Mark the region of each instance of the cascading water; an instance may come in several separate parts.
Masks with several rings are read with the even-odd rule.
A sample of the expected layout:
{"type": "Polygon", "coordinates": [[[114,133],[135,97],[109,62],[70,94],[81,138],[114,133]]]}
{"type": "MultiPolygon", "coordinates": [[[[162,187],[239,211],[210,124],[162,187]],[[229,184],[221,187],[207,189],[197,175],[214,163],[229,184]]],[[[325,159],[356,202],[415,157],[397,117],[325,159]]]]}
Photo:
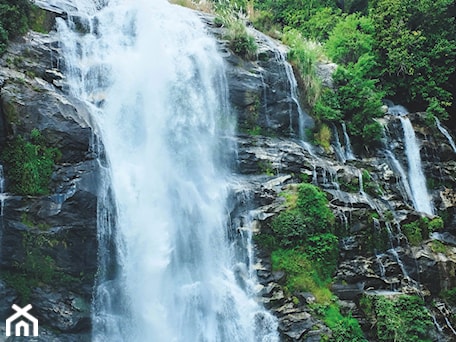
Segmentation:
{"type": "Polygon", "coordinates": [[[426,180],[423,173],[421,162],[420,150],[411,121],[405,116],[400,116],[401,121],[404,133],[404,139],[405,147],[408,163],[408,170],[411,193],[412,193],[412,199],[416,210],[431,215],[433,214],[433,207],[431,199],[426,186],[426,180]]]}
{"type": "Polygon", "coordinates": [[[453,139],[450,134],[446,128],[442,126],[440,121],[436,116],[435,118],[436,124],[441,133],[446,137],[450,145],[455,153],[456,153],[456,145],[453,139]]]}
{"type": "MultiPolygon", "coordinates": [[[[120,0],[111,2],[100,10],[84,3],[85,12],[77,14],[90,25],[87,34],[78,33],[60,19],[59,24],[67,66],[70,91],[90,105],[99,128],[109,162],[110,185],[113,191],[113,200],[105,190],[107,200],[100,207],[116,206],[109,212],[118,212],[114,222],[110,214],[100,215],[99,227],[119,230],[115,257],[120,268],[104,280],[102,271],[94,302],[94,341],[278,341],[276,320],[253,299],[253,294],[237,282],[235,272],[240,262],[231,243],[227,212],[229,193],[229,161],[234,151],[231,137],[233,126],[229,113],[223,63],[217,52],[215,42],[207,34],[197,15],[187,9],[171,5],[165,1],[134,1],[120,0]]],[[[110,249],[100,246],[100,253],[106,253],[110,249]]],[[[101,232],[104,237],[114,235],[101,232]]]]}
{"type": "Polygon", "coordinates": [[[353,152],[349,136],[347,131],[346,126],[344,122],[341,123],[341,124],[343,132],[345,145],[345,156],[347,160],[356,160],[356,158],[353,152]]]}

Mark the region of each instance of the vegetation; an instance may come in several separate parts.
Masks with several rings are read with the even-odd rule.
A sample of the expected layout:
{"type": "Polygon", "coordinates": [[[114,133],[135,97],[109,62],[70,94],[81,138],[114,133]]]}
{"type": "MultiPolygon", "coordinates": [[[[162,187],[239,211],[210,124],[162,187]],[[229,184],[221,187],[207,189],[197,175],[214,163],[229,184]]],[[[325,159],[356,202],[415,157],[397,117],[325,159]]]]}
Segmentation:
{"type": "Polygon", "coordinates": [[[390,342],[388,341],[405,342],[418,341],[423,342],[428,341],[432,341],[430,335],[433,325],[432,319],[430,314],[424,305],[424,301],[419,296],[410,296],[402,295],[391,298],[384,296],[365,296],[361,299],[360,304],[364,312],[374,325],[377,339],[380,341],[390,342]]]}
{"type": "MultiPolygon", "coordinates": [[[[381,99],[386,96],[414,109],[427,111],[445,121],[455,114],[455,94],[456,66],[453,62],[456,56],[456,43],[455,6],[452,0],[431,1],[427,0],[413,1],[387,0],[365,1],[323,1],[255,0],[253,17],[262,17],[261,21],[253,21],[259,29],[269,31],[272,27],[285,33],[282,40],[291,47],[290,60],[295,64],[297,55],[310,54],[312,50],[302,51],[297,47],[318,41],[328,57],[339,65],[334,77],[335,89],[304,88],[308,95],[307,101],[317,119],[323,121],[345,121],[350,134],[357,140],[375,144],[381,137],[381,127],[375,120],[381,113],[381,99]],[[295,39],[289,39],[290,31],[295,39]]],[[[300,58],[308,63],[296,68],[304,80],[313,78],[316,60],[300,58]]],[[[321,52],[319,59],[324,58],[321,52]]],[[[317,123],[317,132],[320,127],[317,123]]]]}
{"type": "Polygon", "coordinates": [[[44,251],[47,248],[53,247],[59,243],[57,240],[52,240],[41,234],[37,234],[27,231],[22,234],[22,243],[25,253],[21,260],[15,265],[13,269],[7,270],[3,270],[0,274],[5,281],[18,292],[20,298],[21,304],[25,304],[29,302],[32,288],[42,284],[58,286],[63,286],[80,282],[81,280],[57,269],[55,260],[44,251]]]}
{"type": "Polygon", "coordinates": [[[2,54],[6,49],[9,40],[13,39],[23,34],[27,31],[29,23],[29,18],[32,6],[30,0],[0,0],[0,54],[2,54]]]}
{"type": "Polygon", "coordinates": [[[420,244],[424,239],[428,239],[430,234],[435,231],[439,230],[443,228],[443,220],[439,217],[434,218],[431,220],[425,217],[422,217],[414,221],[403,225],[402,230],[411,245],[416,246],[420,244]]]}
{"type": "Polygon", "coordinates": [[[334,216],[329,208],[325,193],[312,184],[303,183],[290,188],[281,194],[285,199],[286,210],[282,212],[272,220],[269,234],[262,233],[256,237],[256,241],[265,248],[271,249],[272,270],[283,270],[287,275],[284,291],[291,296],[296,292],[304,291],[311,292],[315,297],[317,302],[313,306],[315,314],[321,317],[333,332],[332,341],[346,341],[348,336],[353,341],[365,341],[360,327],[356,319],[342,315],[329,288],[337,264],[338,254],[338,238],[334,233],[334,216]]]}
{"type": "Polygon", "coordinates": [[[48,147],[44,138],[39,130],[33,129],[27,139],[19,135],[11,141],[7,143],[1,155],[2,160],[5,166],[6,176],[9,181],[9,191],[22,195],[46,195],[49,191],[49,185],[55,162],[58,160],[61,154],[57,148],[48,147]]]}

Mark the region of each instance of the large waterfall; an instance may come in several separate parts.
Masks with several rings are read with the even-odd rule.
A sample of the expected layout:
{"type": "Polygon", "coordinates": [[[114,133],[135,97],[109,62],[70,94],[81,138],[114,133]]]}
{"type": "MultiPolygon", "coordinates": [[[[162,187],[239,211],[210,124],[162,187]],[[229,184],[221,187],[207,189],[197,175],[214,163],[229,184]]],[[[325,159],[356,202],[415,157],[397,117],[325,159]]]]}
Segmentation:
{"type": "Polygon", "coordinates": [[[97,290],[94,297],[94,328],[93,337],[95,341],[189,341],[277,341],[277,324],[274,318],[254,300],[254,292],[247,282],[238,282],[240,257],[236,253],[229,228],[230,161],[236,153],[232,137],[234,125],[228,105],[223,62],[216,49],[216,45],[195,13],[164,1],[121,0],[104,3],[77,0],[66,9],[72,11],[69,22],[58,21],[65,56],[69,91],[89,105],[103,142],[107,158],[105,201],[99,204],[100,268],[97,290]],[[102,269],[114,265],[113,270],[102,269]]]}

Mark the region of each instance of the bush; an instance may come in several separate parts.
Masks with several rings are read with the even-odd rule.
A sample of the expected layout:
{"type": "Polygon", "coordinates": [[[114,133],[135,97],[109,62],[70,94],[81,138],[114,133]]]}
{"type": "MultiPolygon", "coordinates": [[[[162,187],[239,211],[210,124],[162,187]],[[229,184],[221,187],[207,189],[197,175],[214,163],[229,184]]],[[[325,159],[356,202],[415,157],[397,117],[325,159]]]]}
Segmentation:
{"type": "Polygon", "coordinates": [[[324,150],[328,152],[330,150],[331,136],[331,131],[327,125],[325,124],[321,124],[319,129],[317,133],[315,135],[315,140],[320,146],[324,148],[324,150]]]}
{"type": "Polygon", "coordinates": [[[299,210],[293,209],[282,212],[272,220],[271,228],[277,238],[280,246],[285,247],[293,247],[298,246],[303,244],[305,240],[308,236],[310,231],[310,227],[307,227],[308,221],[302,214],[299,210]]]}
{"type": "Polygon", "coordinates": [[[312,228],[312,233],[322,233],[333,232],[335,217],[328,205],[328,200],[325,193],[318,187],[308,183],[304,183],[299,186],[298,191],[297,207],[308,220],[312,228]]]}
{"type": "Polygon", "coordinates": [[[348,341],[353,342],[365,342],[367,341],[364,337],[360,326],[358,321],[350,315],[346,316],[348,317],[342,315],[339,308],[334,303],[324,308],[324,316],[323,320],[332,331],[332,337],[331,341],[338,342],[344,342],[348,341]]]}
{"type": "Polygon", "coordinates": [[[377,321],[377,336],[380,341],[410,342],[414,341],[419,342],[431,341],[430,334],[433,324],[430,314],[424,305],[424,301],[420,298],[416,296],[404,296],[406,295],[391,299],[385,297],[379,296],[374,299],[375,316],[377,321]]]}
{"type": "Polygon", "coordinates": [[[299,185],[298,189],[298,193],[296,201],[296,208],[282,212],[272,220],[271,227],[277,239],[279,245],[283,247],[295,247],[305,245],[308,238],[313,235],[327,233],[332,233],[335,219],[333,214],[328,206],[328,201],[324,192],[317,187],[311,184],[304,183],[299,185]]]}
{"type": "Polygon", "coordinates": [[[307,291],[313,293],[318,303],[326,303],[330,301],[332,297],[332,294],[327,286],[328,286],[330,279],[322,279],[322,278],[315,267],[316,261],[312,260],[309,256],[300,249],[279,249],[272,252],[271,255],[272,266],[273,270],[281,270],[285,272],[287,276],[286,281],[286,290],[290,293],[302,291],[307,291]]]}
{"type": "Polygon", "coordinates": [[[59,149],[47,147],[43,137],[39,131],[35,129],[30,133],[30,142],[19,135],[7,144],[1,155],[3,161],[5,165],[6,177],[9,182],[9,191],[21,195],[44,195],[50,193],[48,188],[55,163],[61,155],[59,149]]]}
{"type": "Polygon", "coordinates": [[[31,8],[31,2],[28,0],[0,0],[0,54],[2,54],[5,50],[9,40],[13,39],[25,33],[28,28],[28,24],[31,8]]]}

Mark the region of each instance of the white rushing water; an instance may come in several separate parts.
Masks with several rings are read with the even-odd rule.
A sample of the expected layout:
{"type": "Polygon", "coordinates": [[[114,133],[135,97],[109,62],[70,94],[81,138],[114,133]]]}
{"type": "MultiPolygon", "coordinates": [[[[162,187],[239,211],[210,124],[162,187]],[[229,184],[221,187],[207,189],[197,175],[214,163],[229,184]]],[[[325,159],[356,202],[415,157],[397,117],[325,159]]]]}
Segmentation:
{"type": "Polygon", "coordinates": [[[87,33],[76,32],[70,24],[59,21],[59,31],[63,44],[71,93],[89,103],[102,138],[108,160],[107,187],[112,187],[113,197],[105,190],[106,201],[101,204],[100,231],[100,254],[112,252],[118,269],[111,271],[101,270],[95,295],[93,337],[94,341],[136,341],[140,342],[205,341],[278,341],[276,320],[254,300],[252,291],[236,279],[240,261],[231,238],[228,207],[230,177],[229,160],[234,155],[233,126],[227,101],[227,91],[222,60],[216,49],[216,45],[197,16],[189,10],[161,1],[137,1],[119,0],[91,6],[89,0],[76,2],[80,8],[78,14],[88,26],[87,33]],[[108,237],[117,236],[115,248],[109,248],[112,243],[108,237]]]}
{"type": "Polygon", "coordinates": [[[455,153],[456,153],[456,145],[453,139],[450,134],[446,128],[442,126],[440,121],[436,116],[435,118],[436,124],[441,133],[446,137],[450,145],[455,153]]]}
{"type": "Polygon", "coordinates": [[[341,124],[343,132],[344,137],[345,149],[345,154],[346,160],[356,160],[356,158],[353,152],[350,140],[346,127],[345,122],[342,122],[341,124]]]}
{"type": "Polygon", "coordinates": [[[421,163],[420,149],[413,127],[409,118],[405,116],[400,117],[404,133],[404,139],[406,154],[408,162],[408,170],[411,194],[413,203],[416,210],[422,212],[432,215],[433,213],[433,207],[430,195],[428,193],[426,185],[426,180],[423,171],[421,163]]]}

